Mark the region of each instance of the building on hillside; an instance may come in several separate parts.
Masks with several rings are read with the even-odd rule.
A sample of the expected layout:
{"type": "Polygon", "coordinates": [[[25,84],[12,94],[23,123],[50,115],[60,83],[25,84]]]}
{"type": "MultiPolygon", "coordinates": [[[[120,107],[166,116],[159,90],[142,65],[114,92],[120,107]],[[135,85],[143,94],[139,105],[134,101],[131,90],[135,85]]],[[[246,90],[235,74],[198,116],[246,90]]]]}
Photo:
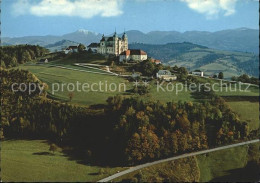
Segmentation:
{"type": "Polygon", "coordinates": [[[168,81],[177,80],[177,76],[173,75],[172,74],[169,70],[160,70],[156,73],[156,77],[159,79],[162,79],[168,81]]]}
{"type": "Polygon", "coordinates": [[[160,60],[154,59],[152,57],[151,62],[157,64],[155,65],[162,64],[160,60]]]}
{"type": "Polygon", "coordinates": [[[101,40],[100,41],[99,45],[97,49],[97,52],[101,54],[109,54],[118,56],[119,55],[123,52],[127,50],[128,50],[128,38],[125,32],[122,36],[123,37],[118,37],[117,33],[115,32],[113,36],[109,37],[106,37],[103,35],[101,40]]]}
{"type": "Polygon", "coordinates": [[[65,54],[78,52],[78,45],[76,46],[70,46],[64,50],[64,52],[65,54]]]}
{"type": "Polygon", "coordinates": [[[91,50],[92,52],[97,53],[98,51],[99,43],[91,43],[91,44],[87,46],[87,50],[91,50]]]}
{"type": "Polygon", "coordinates": [[[203,77],[204,75],[204,73],[200,71],[196,71],[192,72],[192,75],[195,75],[203,77]]]}
{"type": "Polygon", "coordinates": [[[120,62],[127,61],[125,62],[130,61],[140,61],[147,60],[147,53],[142,50],[139,50],[134,49],[130,50],[127,50],[121,53],[119,57],[119,60],[120,62]]]}

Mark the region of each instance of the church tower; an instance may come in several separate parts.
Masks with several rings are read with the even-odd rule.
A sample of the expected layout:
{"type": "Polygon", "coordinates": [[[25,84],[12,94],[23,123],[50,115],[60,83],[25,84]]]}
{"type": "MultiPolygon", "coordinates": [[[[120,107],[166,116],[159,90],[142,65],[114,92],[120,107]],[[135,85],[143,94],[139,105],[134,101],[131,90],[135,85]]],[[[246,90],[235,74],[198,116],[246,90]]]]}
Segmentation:
{"type": "Polygon", "coordinates": [[[123,45],[123,51],[129,50],[128,49],[128,38],[125,32],[124,33],[122,37],[123,45]]]}

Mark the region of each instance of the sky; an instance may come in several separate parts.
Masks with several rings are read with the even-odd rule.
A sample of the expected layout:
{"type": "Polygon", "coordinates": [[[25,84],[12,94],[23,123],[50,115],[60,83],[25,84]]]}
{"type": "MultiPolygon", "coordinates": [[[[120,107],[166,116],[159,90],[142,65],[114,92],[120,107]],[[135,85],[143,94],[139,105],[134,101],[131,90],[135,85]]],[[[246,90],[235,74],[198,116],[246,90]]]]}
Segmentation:
{"type": "Polygon", "coordinates": [[[61,35],[73,32],[79,29],[84,29],[99,33],[110,34],[116,30],[119,33],[130,30],[138,30],[146,33],[152,31],[177,31],[181,32],[197,30],[198,31],[208,31],[213,32],[226,29],[231,29],[245,27],[255,29],[259,29],[259,0],[2,0],[1,7],[2,11],[1,18],[1,23],[2,37],[40,36],[49,35],[61,35]]]}

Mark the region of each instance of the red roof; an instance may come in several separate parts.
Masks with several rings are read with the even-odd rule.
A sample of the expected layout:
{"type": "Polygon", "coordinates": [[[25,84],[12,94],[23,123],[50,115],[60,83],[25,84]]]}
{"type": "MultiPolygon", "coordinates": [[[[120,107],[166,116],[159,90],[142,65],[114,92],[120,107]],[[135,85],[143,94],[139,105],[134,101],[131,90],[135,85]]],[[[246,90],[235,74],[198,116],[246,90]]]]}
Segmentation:
{"type": "Polygon", "coordinates": [[[123,52],[119,55],[128,55],[126,56],[131,55],[147,55],[147,53],[142,50],[128,50],[123,52]]]}

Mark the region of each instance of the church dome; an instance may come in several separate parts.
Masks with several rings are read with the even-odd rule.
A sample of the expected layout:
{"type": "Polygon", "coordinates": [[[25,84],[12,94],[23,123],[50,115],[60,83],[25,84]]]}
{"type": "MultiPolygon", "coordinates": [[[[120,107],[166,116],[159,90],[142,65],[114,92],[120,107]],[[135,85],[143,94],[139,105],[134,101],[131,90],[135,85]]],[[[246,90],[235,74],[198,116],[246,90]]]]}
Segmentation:
{"type": "Polygon", "coordinates": [[[128,38],[126,33],[124,33],[122,37],[122,39],[127,39],[128,38]]]}
{"type": "Polygon", "coordinates": [[[117,37],[117,33],[115,32],[113,36],[113,37],[117,37]]]}

